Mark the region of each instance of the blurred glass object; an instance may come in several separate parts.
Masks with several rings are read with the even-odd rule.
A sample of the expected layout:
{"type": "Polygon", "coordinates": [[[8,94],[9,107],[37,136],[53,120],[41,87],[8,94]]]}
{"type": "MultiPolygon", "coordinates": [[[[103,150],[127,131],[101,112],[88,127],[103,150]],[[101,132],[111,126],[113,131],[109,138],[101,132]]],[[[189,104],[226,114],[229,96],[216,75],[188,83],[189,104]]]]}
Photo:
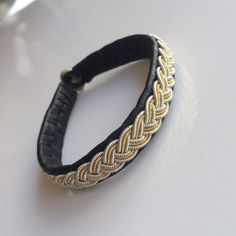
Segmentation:
{"type": "Polygon", "coordinates": [[[8,14],[9,16],[14,14],[23,9],[27,6],[34,1],[36,0],[18,0],[16,1],[15,1],[8,14]]]}
{"type": "Polygon", "coordinates": [[[0,0],[0,22],[2,21],[9,16],[11,16],[15,14],[26,7],[35,0],[0,0]]]}
{"type": "Polygon", "coordinates": [[[6,17],[9,11],[13,5],[15,1],[16,0],[0,0],[0,22],[4,20],[6,17]]]}

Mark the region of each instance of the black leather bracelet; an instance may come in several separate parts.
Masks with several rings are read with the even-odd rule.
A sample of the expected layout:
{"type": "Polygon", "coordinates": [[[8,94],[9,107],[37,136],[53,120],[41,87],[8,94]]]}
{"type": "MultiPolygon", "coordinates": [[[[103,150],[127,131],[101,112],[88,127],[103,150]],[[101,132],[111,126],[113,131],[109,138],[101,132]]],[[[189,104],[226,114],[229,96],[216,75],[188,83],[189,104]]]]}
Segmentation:
{"type": "Polygon", "coordinates": [[[63,186],[71,188],[79,188],[90,187],[107,178],[113,175],[128,165],[148,143],[161,126],[162,121],[167,114],[169,109],[169,104],[173,96],[174,76],[174,62],[170,50],[162,40],[153,35],[133,35],[117,40],[110,44],[91,54],[70,70],[63,72],[61,76],[62,80],[57,89],[53,99],[46,113],[40,132],[38,140],[38,160],[43,171],[55,182],[63,186]],[[122,125],[81,159],[70,165],[63,165],[61,161],[63,142],[69,117],[77,97],[77,91],[81,89],[85,83],[89,82],[98,74],[133,61],[139,60],[145,58],[150,59],[149,72],[145,87],[135,107],[130,113],[122,125]]]}

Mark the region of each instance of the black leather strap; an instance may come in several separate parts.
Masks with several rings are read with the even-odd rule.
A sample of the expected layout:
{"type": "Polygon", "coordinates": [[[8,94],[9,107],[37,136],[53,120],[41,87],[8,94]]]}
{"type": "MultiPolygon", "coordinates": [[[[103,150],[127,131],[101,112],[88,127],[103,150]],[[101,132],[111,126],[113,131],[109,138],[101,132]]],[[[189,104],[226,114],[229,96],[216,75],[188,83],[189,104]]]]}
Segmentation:
{"type": "Polygon", "coordinates": [[[65,174],[71,171],[75,171],[81,165],[86,162],[89,162],[96,153],[103,151],[107,144],[113,140],[118,138],[123,130],[128,126],[133,123],[135,118],[144,107],[146,100],[151,93],[155,77],[156,64],[158,53],[157,41],[152,36],[146,35],[134,35],[120,39],[108,45],[93,53],[80,62],[80,63],[73,67],[72,71],[64,75],[64,79],[59,85],[52,101],[46,113],[40,132],[38,140],[38,160],[44,172],[53,175],[65,174]],[[133,61],[139,60],[146,58],[150,59],[149,74],[143,91],[135,107],[130,113],[122,125],[103,141],[94,148],[86,155],[71,165],[63,165],[61,160],[62,154],[63,142],[69,117],[77,97],[76,89],[86,83],[90,82],[98,74],[133,61]],[[73,78],[80,78],[76,81],[73,81],[73,78]]]}

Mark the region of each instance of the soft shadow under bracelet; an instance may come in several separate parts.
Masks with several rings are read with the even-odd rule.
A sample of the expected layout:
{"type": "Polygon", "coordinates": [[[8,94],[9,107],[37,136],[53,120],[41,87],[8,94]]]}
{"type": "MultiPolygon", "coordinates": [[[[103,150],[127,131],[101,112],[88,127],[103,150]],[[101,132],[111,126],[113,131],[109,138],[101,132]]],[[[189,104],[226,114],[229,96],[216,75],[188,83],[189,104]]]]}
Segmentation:
{"type": "Polygon", "coordinates": [[[117,40],[110,44],[91,54],[70,70],[64,71],[61,75],[61,81],[58,87],[51,103],[46,113],[40,132],[38,140],[38,160],[42,169],[55,183],[69,188],[78,189],[93,186],[117,173],[128,165],[150,141],[153,136],[159,129],[165,116],[167,115],[169,109],[169,105],[173,95],[174,77],[175,70],[172,55],[166,44],[160,39],[153,35],[133,35],[117,40]],[[76,100],[78,93],[86,83],[90,82],[96,75],[114,68],[141,59],[150,59],[148,78],[143,91],[135,107],[130,113],[122,125],[81,159],[70,165],[62,165],[62,152],[64,137],[69,117],[76,100]]]}

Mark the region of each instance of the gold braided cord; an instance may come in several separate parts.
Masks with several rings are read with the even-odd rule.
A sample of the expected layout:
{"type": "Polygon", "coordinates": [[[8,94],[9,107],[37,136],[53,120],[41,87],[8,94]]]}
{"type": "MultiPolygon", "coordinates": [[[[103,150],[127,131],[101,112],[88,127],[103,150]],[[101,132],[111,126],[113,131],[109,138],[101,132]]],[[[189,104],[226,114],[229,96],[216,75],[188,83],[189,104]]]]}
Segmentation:
{"type": "Polygon", "coordinates": [[[164,41],[154,36],[157,40],[159,53],[158,60],[158,66],[156,70],[156,79],[153,85],[153,92],[146,101],[144,110],[139,113],[132,124],[123,131],[118,139],[114,140],[108,144],[104,151],[96,154],[91,161],[83,164],[75,171],[70,172],[64,175],[59,175],[55,176],[49,175],[49,177],[56,183],[69,188],[79,189],[92,186],[96,184],[100,181],[107,178],[112,174],[117,172],[123,168],[126,162],[128,162],[135,158],[139,150],[145,146],[151,139],[153,134],[158,131],[162,123],[162,119],[167,115],[169,108],[169,103],[173,96],[172,88],[174,84],[174,75],[175,71],[174,66],[174,61],[171,53],[164,41]]]}

